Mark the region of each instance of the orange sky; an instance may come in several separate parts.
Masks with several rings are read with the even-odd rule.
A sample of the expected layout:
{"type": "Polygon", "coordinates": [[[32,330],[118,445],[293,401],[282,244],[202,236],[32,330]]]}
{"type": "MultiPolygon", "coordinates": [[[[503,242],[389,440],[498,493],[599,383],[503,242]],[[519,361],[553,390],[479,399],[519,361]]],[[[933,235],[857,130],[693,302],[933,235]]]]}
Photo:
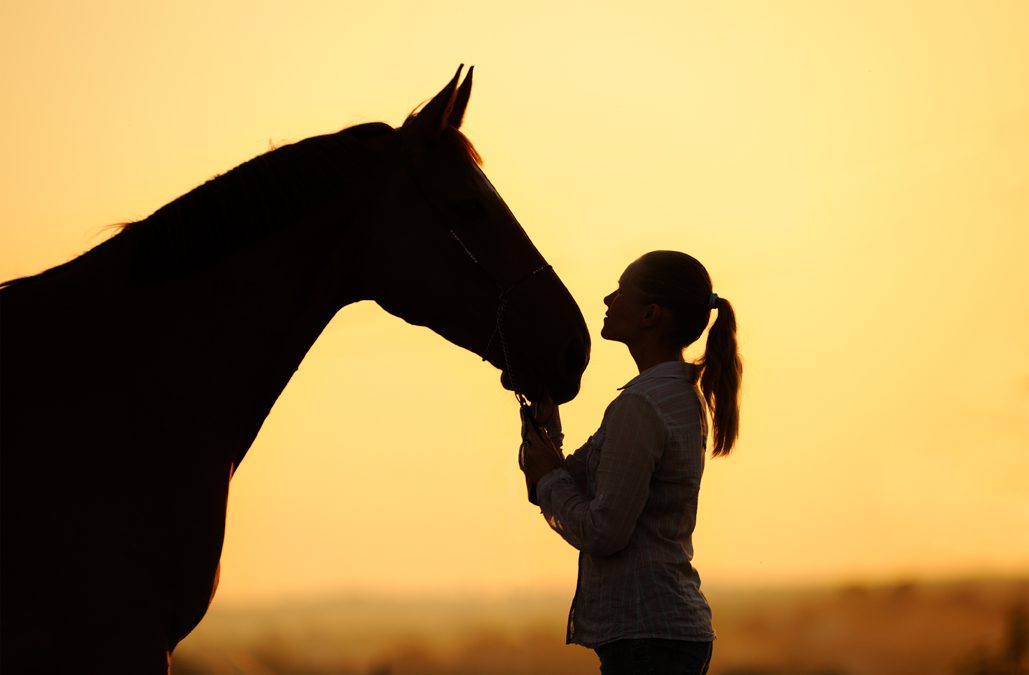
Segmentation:
{"type": "MultiPolygon", "coordinates": [[[[699,571],[711,583],[870,578],[1029,569],[1029,244],[1029,5],[1021,1],[976,3],[858,2],[590,3],[381,3],[39,2],[7,0],[0,6],[0,158],[0,278],[38,272],[101,242],[109,224],[143,218],[172,198],[274,145],[373,119],[396,124],[449,79],[458,63],[476,64],[476,83],[464,128],[486,159],[485,171],[581,304],[596,343],[583,394],[563,411],[569,447],[594,431],[605,405],[635,372],[623,347],[599,341],[602,300],[629,261],[648,249],[677,247],[699,257],[737,310],[746,365],[741,440],[732,458],[709,462],[695,541],[699,571]]],[[[575,555],[525,502],[516,463],[517,406],[479,359],[366,303],[345,308],[329,326],[280,400],[233,482],[219,603],[350,590],[491,591],[573,587],[575,555]]]]}

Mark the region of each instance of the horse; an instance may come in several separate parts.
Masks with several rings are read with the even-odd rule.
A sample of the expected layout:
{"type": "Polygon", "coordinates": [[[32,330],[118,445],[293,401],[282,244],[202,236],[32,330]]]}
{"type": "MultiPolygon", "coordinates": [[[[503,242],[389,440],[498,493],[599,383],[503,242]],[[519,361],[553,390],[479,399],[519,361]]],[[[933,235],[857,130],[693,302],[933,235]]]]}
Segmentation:
{"type": "Polygon", "coordinates": [[[6,282],[0,290],[0,625],[4,674],[72,672],[143,675],[169,672],[172,649],[202,620],[217,586],[229,482],[281,392],[329,320],[347,304],[369,299],[409,323],[426,327],[499,369],[501,385],[524,401],[547,395],[559,403],[574,399],[589,358],[590,337],[578,305],[481,170],[481,158],[460,128],[471,92],[472,72],[459,69],[449,83],[399,127],[369,122],[273,149],[195,188],[69,262],[29,277],[6,282]]]}

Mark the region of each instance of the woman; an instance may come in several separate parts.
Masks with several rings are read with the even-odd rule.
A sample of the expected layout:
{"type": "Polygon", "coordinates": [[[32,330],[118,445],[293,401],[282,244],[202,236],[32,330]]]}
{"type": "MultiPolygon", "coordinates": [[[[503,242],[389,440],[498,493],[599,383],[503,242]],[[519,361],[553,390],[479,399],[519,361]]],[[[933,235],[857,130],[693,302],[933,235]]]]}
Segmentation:
{"type": "Polygon", "coordinates": [[[580,552],[577,589],[569,617],[567,641],[593,648],[598,654],[603,675],[654,673],[706,674],[714,640],[709,605],[701,592],[699,575],[692,565],[692,541],[708,431],[707,414],[712,413],[713,456],[728,455],[738,435],[739,395],[742,366],[737,350],[735,315],[729,301],[714,294],[709,274],[695,258],[676,251],[654,251],[631,263],[620,278],[618,288],[603,300],[608,308],[600,336],[626,345],[640,372],[608,407],[598,430],[579,450],[564,458],[560,449],[562,435],[556,406],[544,399],[523,415],[523,441],[519,459],[531,492],[550,526],[580,552]],[[701,337],[714,310],[718,314],[708,334],[705,355],[699,364],[685,363],[683,350],[701,337]]]}

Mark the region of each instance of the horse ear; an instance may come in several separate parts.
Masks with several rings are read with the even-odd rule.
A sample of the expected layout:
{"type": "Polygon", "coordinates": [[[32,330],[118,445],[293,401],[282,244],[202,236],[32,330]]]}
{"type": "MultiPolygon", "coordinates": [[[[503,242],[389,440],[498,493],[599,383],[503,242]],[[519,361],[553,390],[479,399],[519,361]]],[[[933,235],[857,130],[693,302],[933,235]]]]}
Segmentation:
{"type": "Polygon", "coordinates": [[[408,119],[403,126],[410,127],[419,133],[428,136],[435,136],[445,128],[449,122],[453,108],[461,72],[463,68],[463,64],[458,67],[453,79],[418,112],[408,119]]]}
{"type": "Polygon", "coordinates": [[[457,91],[449,118],[449,125],[456,129],[460,128],[463,118],[470,96],[474,66],[470,66],[467,75],[457,91]]]}

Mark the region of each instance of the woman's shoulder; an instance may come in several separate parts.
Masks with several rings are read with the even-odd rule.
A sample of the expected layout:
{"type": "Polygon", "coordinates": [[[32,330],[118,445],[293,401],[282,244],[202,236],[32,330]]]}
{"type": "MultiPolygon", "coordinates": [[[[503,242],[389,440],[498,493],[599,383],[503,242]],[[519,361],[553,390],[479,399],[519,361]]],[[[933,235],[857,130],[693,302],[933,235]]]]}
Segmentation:
{"type": "Polygon", "coordinates": [[[607,406],[602,424],[602,429],[614,425],[632,424],[634,426],[646,425],[667,427],[667,417],[656,399],[645,390],[634,388],[624,390],[607,406]]]}
{"type": "Polygon", "coordinates": [[[656,408],[664,410],[680,407],[695,408],[699,391],[696,375],[696,365],[687,363],[669,363],[666,368],[652,374],[648,371],[644,373],[652,376],[634,380],[622,389],[620,398],[627,396],[634,396],[644,399],[656,408]]]}

